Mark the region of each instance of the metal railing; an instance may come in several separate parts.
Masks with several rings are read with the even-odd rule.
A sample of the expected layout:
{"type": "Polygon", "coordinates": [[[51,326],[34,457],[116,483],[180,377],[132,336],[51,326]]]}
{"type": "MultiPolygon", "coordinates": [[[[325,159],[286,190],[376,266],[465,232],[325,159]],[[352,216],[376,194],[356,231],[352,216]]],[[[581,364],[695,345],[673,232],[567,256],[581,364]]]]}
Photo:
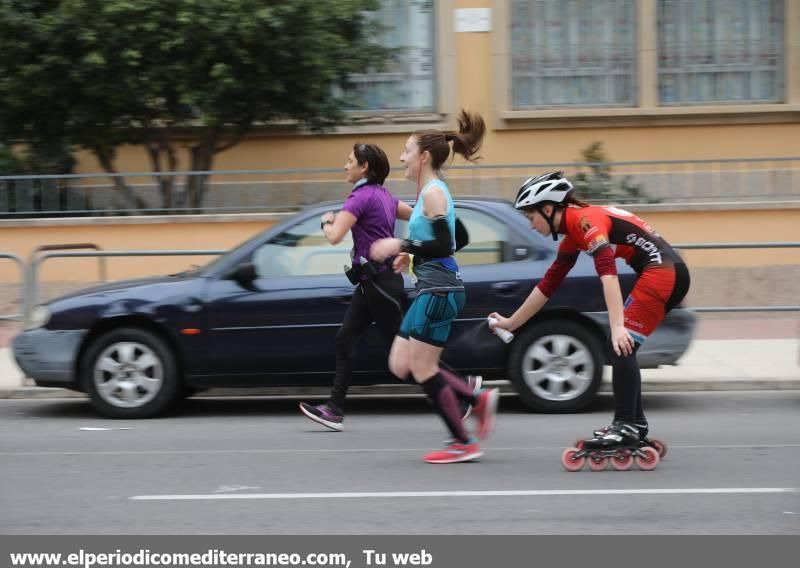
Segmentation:
{"type": "Polygon", "coordinates": [[[24,297],[25,299],[25,262],[18,256],[14,254],[0,252],[0,259],[8,259],[16,263],[20,271],[20,281],[22,284],[20,287],[20,293],[19,300],[21,304],[21,313],[17,314],[0,314],[0,320],[18,320],[25,316],[27,312],[24,297]]]}
{"type": "MultiPolygon", "coordinates": [[[[703,250],[748,249],[767,249],[800,248],[800,242],[766,242],[762,243],[697,243],[677,244],[672,247],[678,250],[703,250]]],[[[789,305],[783,306],[777,305],[775,306],[707,306],[691,307],[692,311],[699,313],[744,312],[777,312],[800,311],[800,305],[789,305]]]]}
{"type": "MultiPolygon", "coordinates": [[[[94,216],[149,214],[270,212],[293,210],[309,204],[341,199],[347,188],[340,168],[311,168],[307,169],[229,170],[188,172],[53,175],[31,176],[0,176],[0,218],[13,219],[36,217],[94,216]]],[[[450,166],[445,173],[450,188],[455,196],[475,195],[513,198],[522,180],[535,174],[561,169],[575,182],[582,197],[595,203],[636,204],[651,203],[674,204],[774,201],[779,200],[800,201],[800,157],[742,159],[542,163],[450,166]]],[[[403,170],[397,166],[385,186],[400,196],[412,193],[411,185],[396,174],[403,170]]]]}

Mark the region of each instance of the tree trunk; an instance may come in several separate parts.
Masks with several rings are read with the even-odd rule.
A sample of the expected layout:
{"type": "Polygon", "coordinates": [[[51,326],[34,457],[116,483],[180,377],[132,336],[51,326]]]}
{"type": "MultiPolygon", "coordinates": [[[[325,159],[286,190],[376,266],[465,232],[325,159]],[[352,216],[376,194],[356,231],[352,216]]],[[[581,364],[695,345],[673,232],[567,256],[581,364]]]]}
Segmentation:
{"type": "MultiPolygon", "coordinates": [[[[235,146],[240,142],[249,128],[252,118],[248,118],[244,123],[238,126],[230,138],[225,142],[218,143],[221,133],[220,127],[210,128],[203,140],[191,149],[192,157],[192,171],[212,171],[214,156],[235,146]]],[[[207,191],[209,174],[195,175],[191,183],[193,202],[193,207],[201,208],[207,191]]],[[[187,180],[187,187],[190,187],[190,180],[187,180]]]]}
{"type": "Polygon", "coordinates": [[[173,173],[177,170],[178,160],[175,150],[172,144],[168,133],[162,130],[159,141],[146,144],[146,149],[150,158],[152,170],[156,173],[155,178],[156,178],[161,196],[161,206],[167,213],[171,213],[176,204],[175,195],[175,176],[171,175],[160,175],[163,171],[161,163],[162,155],[166,153],[167,163],[167,171],[173,173]]]}
{"type": "MultiPolygon", "coordinates": [[[[215,127],[207,129],[200,141],[195,145],[191,147],[191,171],[195,172],[202,171],[210,171],[212,167],[215,150],[219,129],[215,127]]],[[[188,206],[192,209],[192,213],[198,213],[202,211],[203,202],[208,186],[208,174],[194,174],[187,177],[186,184],[186,192],[188,199],[188,206]]]]}
{"type": "Polygon", "coordinates": [[[134,214],[145,212],[149,208],[147,203],[141,197],[137,196],[133,190],[125,181],[123,177],[117,176],[117,172],[113,164],[114,151],[97,147],[92,150],[104,171],[109,174],[112,174],[111,178],[117,191],[121,194],[126,202],[131,206],[134,214]]]}

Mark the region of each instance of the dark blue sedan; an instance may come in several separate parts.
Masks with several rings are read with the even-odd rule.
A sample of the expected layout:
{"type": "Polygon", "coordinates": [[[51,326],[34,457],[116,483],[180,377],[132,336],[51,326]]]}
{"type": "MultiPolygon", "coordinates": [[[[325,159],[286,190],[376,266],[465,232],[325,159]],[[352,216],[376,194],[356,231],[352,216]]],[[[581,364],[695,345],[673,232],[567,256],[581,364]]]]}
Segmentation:
{"type": "MultiPolygon", "coordinates": [[[[309,208],[258,235],[201,268],[181,274],[112,283],[64,296],[34,309],[31,327],[16,337],[13,346],[18,365],[40,386],[63,387],[88,393],[100,414],[117,418],[140,418],[158,415],[186,393],[213,387],[324,386],[331,382],[335,361],[334,338],[354,289],[341,271],[352,243],[347,239],[335,247],[328,244],[320,231],[319,216],[334,206],[309,208]]],[[[467,303],[442,358],[461,373],[481,374],[487,379],[509,379],[531,410],[542,412],[572,412],[581,410],[596,396],[606,358],[604,343],[607,321],[601,285],[590,259],[584,254],[543,311],[517,332],[515,341],[505,345],[486,328],[485,317],[493,311],[509,314],[525,299],[555,257],[555,244],[530,229],[527,220],[504,201],[484,199],[457,200],[458,214],[470,233],[470,244],[456,255],[467,290],[467,303]]],[[[637,354],[643,368],[675,363],[689,346],[695,322],[693,313],[676,308],[637,354]]],[[[393,382],[386,370],[387,347],[374,328],[359,345],[355,367],[357,383],[370,384],[393,382]]],[[[620,263],[620,278],[624,294],[632,288],[636,274],[620,263]]],[[[401,236],[407,228],[401,222],[396,230],[401,236]]],[[[410,279],[406,281],[409,296],[414,292],[410,279]]]]}

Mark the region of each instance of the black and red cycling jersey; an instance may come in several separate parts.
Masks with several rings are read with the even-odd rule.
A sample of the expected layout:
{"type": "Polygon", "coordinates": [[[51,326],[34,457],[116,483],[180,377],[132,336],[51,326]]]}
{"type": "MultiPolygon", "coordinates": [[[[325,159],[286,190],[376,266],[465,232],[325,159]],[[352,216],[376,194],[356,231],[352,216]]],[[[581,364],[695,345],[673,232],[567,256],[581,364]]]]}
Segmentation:
{"type": "Polygon", "coordinates": [[[594,258],[596,270],[600,276],[616,274],[615,257],[622,258],[639,275],[653,268],[671,268],[682,261],[672,247],[647,223],[632,213],[619,208],[598,206],[578,207],[564,207],[558,232],[566,235],[559,245],[557,257],[537,287],[547,297],[552,296],[576,261],[580,251],[585,251],[594,258]]]}

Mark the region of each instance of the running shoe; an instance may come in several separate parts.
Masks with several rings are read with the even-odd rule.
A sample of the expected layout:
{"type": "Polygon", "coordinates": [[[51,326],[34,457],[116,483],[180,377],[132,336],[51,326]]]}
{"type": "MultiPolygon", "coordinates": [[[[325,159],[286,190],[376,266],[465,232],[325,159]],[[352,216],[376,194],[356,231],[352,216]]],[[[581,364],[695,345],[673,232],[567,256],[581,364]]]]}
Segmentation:
{"type": "Polygon", "coordinates": [[[425,462],[435,464],[445,464],[475,461],[483,455],[477,440],[473,438],[467,444],[456,441],[451,442],[445,449],[428,453],[423,458],[425,462]]]}
{"type": "Polygon", "coordinates": [[[323,404],[315,406],[301,401],[299,407],[301,412],[310,419],[335,431],[343,431],[343,421],[344,417],[340,412],[335,410],[329,404],[323,404]]]}
{"type": "Polygon", "coordinates": [[[495,388],[482,391],[478,396],[478,402],[473,411],[478,421],[478,427],[477,432],[479,440],[485,440],[490,434],[494,427],[495,420],[499,397],[499,389],[495,388]]]}
{"type": "MultiPolygon", "coordinates": [[[[466,375],[466,381],[476,398],[480,392],[482,384],[482,376],[478,375],[466,375]]],[[[463,414],[462,421],[466,420],[471,415],[473,408],[469,402],[459,400],[463,414]]]]}

